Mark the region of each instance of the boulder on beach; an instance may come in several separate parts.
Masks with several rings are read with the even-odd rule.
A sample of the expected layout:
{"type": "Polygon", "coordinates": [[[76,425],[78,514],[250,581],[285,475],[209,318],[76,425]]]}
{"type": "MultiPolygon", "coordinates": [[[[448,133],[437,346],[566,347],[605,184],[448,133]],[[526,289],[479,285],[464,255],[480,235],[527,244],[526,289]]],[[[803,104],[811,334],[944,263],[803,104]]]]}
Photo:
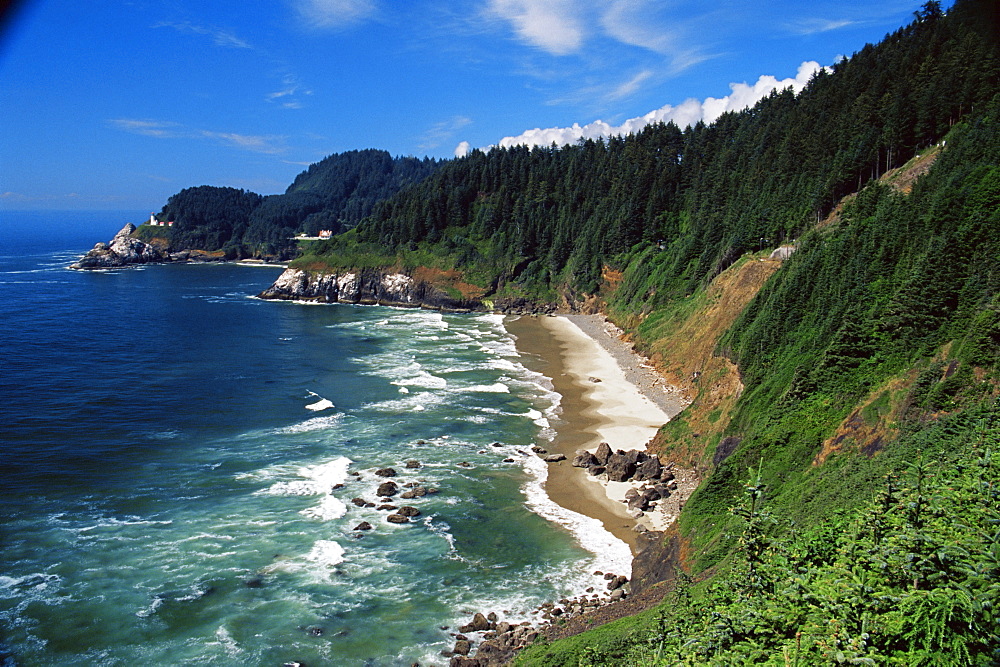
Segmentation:
{"type": "Polygon", "coordinates": [[[544,461],[551,463],[559,462],[565,460],[566,460],[566,456],[560,453],[550,454],[544,457],[544,461]]]}
{"type": "Polygon", "coordinates": [[[632,478],[635,473],[636,467],[635,460],[624,453],[614,453],[609,458],[606,465],[606,472],[610,481],[621,482],[627,481],[632,478]]]}
{"type": "Polygon", "coordinates": [[[637,466],[635,475],[635,479],[640,481],[647,480],[658,480],[662,472],[662,467],[659,460],[655,455],[648,458],[637,466]]]}
{"type": "Polygon", "coordinates": [[[593,466],[599,465],[598,460],[594,454],[587,450],[582,450],[577,453],[572,462],[573,467],[589,468],[593,466]]]}
{"type": "Polygon", "coordinates": [[[594,454],[598,464],[603,466],[607,465],[608,460],[613,453],[608,443],[602,441],[599,445],[594,454]]]}

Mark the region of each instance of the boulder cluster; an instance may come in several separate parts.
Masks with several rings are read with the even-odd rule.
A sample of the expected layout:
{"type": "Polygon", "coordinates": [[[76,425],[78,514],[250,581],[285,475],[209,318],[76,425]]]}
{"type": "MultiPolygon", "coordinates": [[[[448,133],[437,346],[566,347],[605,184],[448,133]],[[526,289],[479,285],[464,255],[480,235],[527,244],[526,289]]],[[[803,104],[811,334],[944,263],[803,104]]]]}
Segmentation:
{"type": "MultiPolygon", "coordinates": [[[[425,487],[419,482],[407,482],[400,485],[391,479],[387,479],[379,484],[375,493],[381,504],[377,504],[360,497],[352,498],[350,502],[360,508],[376,508],[377,510],[391,512],[386,517],[387,522],[397,524],[409,523],[411,519],[422,515],[417,508],[406,505],[400,507],[389,502],[396,497],[407,500],[436,494],[440,491],[433,487],[425,487]]],[[[398,475],[397,471],[392,467],[377,469],[374,475],[384,478],[392,478],[398,475]]],[[[354,531],[368,531],[374,528],[368,521],[363,521],[354,527],[354,531]]],[[[422,466],[419,461],[411,460],[405,463],[406,469],[418,469],[422,466]]],[[[354,477],[359,474],[351,472],[354,477]]]]}
{"type": "Polygon", "coordinates": [[[639,450],[613,451],[607,443],[601,443],[594,453],[584,449],[578,452],[572,462],[573,466],[586,468],[591,475],[605,478],[609,481],[620,482],[646,482],[639,488],[632,488],[627,491],[625,498],[630,510],[643,512],[652,507],[657,500],[668,498],[677,487],[672,464],[665,466],[659,461],[658,457],[639,450]]]}
{"type": "Polygon", "coordinates": [[[588,593],[575,598],[561,600],[557,603],[545,603],[531,613],[542,616],[543,622],[536,626],[529,621],[513,624],[500,620],[495,611],[484,614],[480,612],[475,613],[470,623],[460,627],[459,632],[454,634],[456,640],[453,650],[441,653],[450,659],[449,667],[491,667],[508,664],[514,654],[534,642],[544,631],[545,626],[579,616],[625,598],[628,594],[629,584],[626,577],[609,573],[594,572],[599,576],[603,576],[607,583],[603,598],[593,587],[588,589],[588,593]],[[481,640],[477,646],[469,635],[480,632],[481,640]]]}

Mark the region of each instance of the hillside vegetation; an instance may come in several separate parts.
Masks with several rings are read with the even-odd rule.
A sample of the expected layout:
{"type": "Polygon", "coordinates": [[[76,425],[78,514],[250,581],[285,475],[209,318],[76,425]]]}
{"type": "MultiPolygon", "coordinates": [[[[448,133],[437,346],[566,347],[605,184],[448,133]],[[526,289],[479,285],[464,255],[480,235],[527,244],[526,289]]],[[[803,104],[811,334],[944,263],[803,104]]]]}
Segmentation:
{"type": "Polygon", "coordinates": [[[538,648],[522,658],[525,664],[695,664],[852,662],[856,664],[991,664],[1000,639],[992,609],[998,603],[997,526],[977,510],[995,494],[995,482],[968,470],[992,469],[1000,384],[1000,69],[995,6],[985,1],[961,0],[944,13],[935,2],[923,6],[912,23],[816,76],[802,93],[778,92],[745,112],[727,114],[710,126],[655,125],[636,135],[557,148],[494,148],[445,165],[424,183],[384,202],[351,233],[321,245],[302,265],[430,265],[461,272],[490,295],[575,305],[596,294],[607,312],[695,401],[659,434],[655,443],[662,456],[702,466],[706,479],[685,507],[672,539],[693,583],[668,596],[658,623],[651,614],[538,648]],[[795,245],[789,260],[767,260],[769,250],[781,244],[795,245]],[[750,488],[753,505],[739,504],[750,488]]]}
{"type": "Polygon", "coordinates": [[[529,665],[823,664],[1000,665],[1000,517],[996,515],[1000,390],[1000,25],[995,0],[958,0],[945,12],[936,1],[919,7],[913,22],[816,75],[800,94],[778,91],[752,108],[683,130],[669,123],[648,127],[638,134],[556,148],[497,148],[441,164],[427,178],[371,205],[370,213],[352,230],[315,245],[293,265],[309,271],[380,266],[447,276],[484,299],[556,304],[567,310],[601,307],[694,403],[659,433],[653,444],[662,458],[701,467],[703,482],[684,507],[677,525],[645,558],[670,557],[682,576],[661,584],[662,606],[583,634],[534,647],[519,659],[529,665]],[[768,259],[778,245],[795,249],[786,259],[768,259]]]}
{"type": "Polygon", "coordinates": [[[431,159],[397,158],[382,150],[360,150],[331,155],[299,174],[284,194],[267,196],[233,188],[205,186],[187,188],[170,197],[157,217],[162,221],[174,221],[174,226],[169,228],[144,226],[139,228],[139,236],[144,239],[161,238],[174,250],[186,249],[224,252],[228,258],[255,257],[291,257],[298,253],[293,236],[302,233],[314,237],[321,229],[340,233],[352,228],[370,213],[375,204],[424,179],[439,167],[440,162],[431,159]]]}

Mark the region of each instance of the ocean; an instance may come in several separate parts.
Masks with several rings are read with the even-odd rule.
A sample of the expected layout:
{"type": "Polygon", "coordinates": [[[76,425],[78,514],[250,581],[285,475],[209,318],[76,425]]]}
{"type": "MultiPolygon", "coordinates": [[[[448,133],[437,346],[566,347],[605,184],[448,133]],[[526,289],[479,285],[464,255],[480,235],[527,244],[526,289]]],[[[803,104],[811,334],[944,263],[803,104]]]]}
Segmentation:
{"type": "Polygon", "coordinates": [[[477,611],[493,611],[508,621],[532,620],[532,609],[604,582],[593,571],[629,572],[629,549],[592,520],[554,505],[544,493],[545,464],[529,450],[554,436],[560,400],[537,360],[519,354],[501,316],[370,307],[269,302],[253,298],[279,275],[280,268],[233,265],[162,265],[97,272],[68,271],[65,266],[128,222],[142,221],[143,212],[26,213],[0,212],[0,598],[0,652],[6,665],[377,665],[446,664],[455,631],[477,611]],[[384,504],[416,508],[406,524],[389,523],[384,504]],[[391,479],[398,495],[379,500],[378,487],[391,479]]]}

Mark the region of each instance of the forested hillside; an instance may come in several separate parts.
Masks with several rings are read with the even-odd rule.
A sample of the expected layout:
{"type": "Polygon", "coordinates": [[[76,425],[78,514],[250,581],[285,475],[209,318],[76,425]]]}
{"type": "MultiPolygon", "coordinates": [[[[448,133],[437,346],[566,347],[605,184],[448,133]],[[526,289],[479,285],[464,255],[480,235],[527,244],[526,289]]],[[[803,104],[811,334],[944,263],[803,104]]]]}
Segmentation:
{"type": "Polygon", "coordinates": [[[657,612],[536,649],[523,658],[526,664],[997,664],[1000,538],[995,521],[997,428],[1000,421],[1000,37],[995,1],[959,0],[945,12],[936,1],[922,5],[912,23],[817,75],[801,93],[777,92],[751,109],[689,128],[660,124],[635,135],[556,148],[497,148],[445,164],[423,183],[382,202],[352,231],[315,247],[300,267],[426,266],[457,271],[493,298],[512,297],[570,308],[597,303],[661,364],[679,331],[708,304],[707,288],[780,245],[795,246],[792,255],[773,271],[726,331],[713,332],[713,373],[683,378],[695,402],[655,440],[660,455],[700,466],[705,476],[662,549],[691,578],[657,612]],[[725,402],[716,395],[723,386],[732,390],[725,402]]]}
{"type": "Polygon", "coordinates": [[[990,2],[961,2],[944,17],[935,2],[926,5],[915,22],[818,75],[798,97],[784,90],[741,113],[728,113],[712,124],[681,129],[671,124],[648,127],[639,134],[560,148],[497,148],[448,163],[434,176],[404,195],[379,204],[356,236],[331,245],[327,252],[339,263],[353,250],[394,255],[423,247],[466,269],[484,285],[543,299],[553,299],[553,290],[567,290],[571,295],[598,291],[604,267],[624,268],[644,250],[643,269],[653,280],[630,280],[623,295],[639,310],[691,292],[746,252],[793,239],[825,216],[840,199],[939,140],[957,120],[993,99],[999,67],[990,2]]]}
{"type": "Polygon", "coordinates": [[[227,257],[293,256],[295,249],[294,235],[301,233],[313,236],[323,229],[339,233],[351,228],[371,212],[374,204],[424,179],[438,168],[440,163],[434,159],[400,158],[380,150],[360,150],[331,155],[301,173],[282,195],[264,196],[233,188],[206,186],[187,188],[172,196],[157,216],[159,220],[175,222],[173,228],[140,228],[140,234],[150,238],[166,234],[173,249],[223,250],[227,257]]]}

